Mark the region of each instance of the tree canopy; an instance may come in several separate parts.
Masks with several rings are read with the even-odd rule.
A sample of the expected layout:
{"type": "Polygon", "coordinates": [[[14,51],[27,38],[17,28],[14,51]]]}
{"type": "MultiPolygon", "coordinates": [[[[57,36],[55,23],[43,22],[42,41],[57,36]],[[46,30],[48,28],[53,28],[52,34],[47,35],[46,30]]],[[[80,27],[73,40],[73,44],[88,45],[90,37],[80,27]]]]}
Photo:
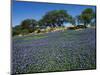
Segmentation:
{"type": "Polygon", "coordinates": [[[95,11],[94,13],[93,9],[89,8],[86,8],[86,9],[82,11],[82,13],[78,16],[77,17],[79,23],[84,23],[82,24],[87,25],[91,23],[94,18],[95,20],[95,11]]]}
{"type": "Polygon", "coordinates": [[[68,14],[66,10],[52,10],[54,11],[47,12],[39,22],[43,25],[52,27],[63,26],[63,23],[66,22],[70,22],[70,20],[72,16],[68,14]]]}
{"type": "Polygon", "coordinates": [[[37,25],[37,21],[33,19],[26,19],[22,21],[21,24],[22,29],[28,29],[30,33],[31,32],[34,31],[34,30],[37,25]]]}

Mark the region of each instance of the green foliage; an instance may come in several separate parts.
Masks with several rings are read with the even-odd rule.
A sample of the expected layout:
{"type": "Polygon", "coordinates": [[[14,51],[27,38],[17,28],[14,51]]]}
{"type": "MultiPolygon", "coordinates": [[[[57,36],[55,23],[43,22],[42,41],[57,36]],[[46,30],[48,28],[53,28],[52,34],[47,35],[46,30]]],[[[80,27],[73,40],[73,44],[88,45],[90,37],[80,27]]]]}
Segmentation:
{"type": "Polygon", "coordinates": [[[25,35],[29,33],[30,32],[26,29],[21,30],[21,33],[19,34],[25,35]]]}
{"type": "Polygon", "coordinates": [[[37,25],[37,24],[36,20],[32,19],[25,19],[27,20],[23,20],[21,24],[22,29],[26,29],[30,32],[33,32],[35,29],[37,25]]]}
{"type": "Polygon", "coordinates": [[[62,10],[52,10],[54,11],[47,12],[39,22],[41,25],[49,26],[52,27],[63,26],[64,21],[65,22],[69,22],[70,17],[72,17],[66,12],[68,11],[62,10]]]}
{"type": "Polygon", "coordinates": [[[22,40],[27,40],[38,39],[42,39],[48,37],[46,36],[40,35],[36,35],[31,37],[25,38],[22,40]]]}
{"type": "Polygon", "coordinates": [[[23,35],[27,35],[26,34],[34,32],[37,28],[36,25],[37,27],[37,21],[33,19],[26,19],[22,21],[20,25],[13,27],[13,36],[21,34],[23,35]]]}
{"type": "Polygon", "coordinates": [[[79,23],[84,23],[82,24],[87,25],[91,23],[94,18],[95,20],[95,11],[94,13],[93,9],[89,8],[87,8],[78,16],[77,17],[79,23]]]}
{"type": "Polygon", "coordinates": [[[17,26],[12,28],[12,32],[13,30],[12,34],[13,36],[18,35],[22,32],[21,31],[22,27],[19,25],[17,26]]]}
{"type": "MultiPolygon", "coordinates": [[[[13,31],[12,29],[13,33],[12,32],[13,36],[18,35],[20,34],[25,35],[29,33],[34,33],[32,32],[37,33],[44,33],[53,31],[60,30],[64,23],[68,22],[72,24],[73,26],[74,24],[74,27],[70,27],[67,29],[74,29],[81,28],[76,26],[76,20],[79,26],[81,22],[82,24],[83,22],[84,26],[83,28],[87,28],[85,27],[89,24],[94,25],[96,24],[96,14],[91,8],[87,8],[79,15],[75,17],[77,18],[75,18],[68,14],[66,10],[53,10],[48,12],[38,21],[37,21],[34,19],[26,19],[22,21],[20,25],[13,27],[13,31]]],[[[61,29],[64,30],[64,28],[61,29]]]]}

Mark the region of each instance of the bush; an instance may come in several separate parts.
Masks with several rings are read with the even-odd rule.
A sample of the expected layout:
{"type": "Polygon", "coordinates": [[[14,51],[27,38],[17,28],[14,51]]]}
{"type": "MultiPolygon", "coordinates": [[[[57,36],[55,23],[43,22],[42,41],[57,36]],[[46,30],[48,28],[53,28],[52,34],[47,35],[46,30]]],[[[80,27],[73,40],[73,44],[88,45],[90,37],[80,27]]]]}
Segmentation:
{"type": "Polygon", "coordinates": [[[69,27],[66,29],[73,30],[77,29],[77,27],[69,27]]]}
{"type": "Polygon", "coordinates": [[[83,28],[81,29],[86,28],[88,28],[84,25],[76,25],[78,26],[71,27],[67,27],[67,29],[72,30],[78,29],[83,28]]]}
{"type": "Polygon", "coordinates": [[[26,29],[22,29],[24,30],[21,30],[21,34],[24,35],[28,34],[30,32],[26,29]]]}
{"type": "Polygon", "coordinates": [[[22,29],[21,30],[21,26],[17,25],[19,26],[12,27],[12,34],[13,36],[18,35],[20,34],[22,29]]]}
{"type": "Polygon", "coordinates": [[[78,25],[75,27],[80,28],[88,28],[84,25],[78,25]]]}

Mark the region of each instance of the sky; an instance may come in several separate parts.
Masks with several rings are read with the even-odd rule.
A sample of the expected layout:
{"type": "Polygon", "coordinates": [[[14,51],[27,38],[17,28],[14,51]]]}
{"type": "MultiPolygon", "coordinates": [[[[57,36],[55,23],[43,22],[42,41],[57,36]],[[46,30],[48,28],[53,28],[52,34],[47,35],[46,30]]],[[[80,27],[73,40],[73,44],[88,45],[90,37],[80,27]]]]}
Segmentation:
{"type": "Polygon", "coordinates": [[[34,19],[38,21],[39,20],[43,17],[41,16],[44,16],[46,12],[53,10],[62,10],[60,9],[66,10],[68,14],[72,15],[74,17],[80,14],[81,14],[82,11],[87,8],[92,8],[95,12],[96,7],[94,6],[80,5],[65,4],[61,4],[47,3],[32,2],[27,2],[21,1],[23,2],[19,1],[13,1],[12,6],[12,26],[20,25],[21,22],[26,19],[34,19]]]}

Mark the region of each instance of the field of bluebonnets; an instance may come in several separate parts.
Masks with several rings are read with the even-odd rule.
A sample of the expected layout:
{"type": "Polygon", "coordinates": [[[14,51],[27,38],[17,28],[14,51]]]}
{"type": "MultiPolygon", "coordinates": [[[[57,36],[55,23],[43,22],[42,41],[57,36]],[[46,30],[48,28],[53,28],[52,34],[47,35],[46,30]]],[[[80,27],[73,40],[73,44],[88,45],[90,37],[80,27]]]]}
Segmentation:
{"type": "Polygon", "coordinates": [[[94,69],[96,68],[96,39],[95,28],[85,28],[87,29],[79,30],[71,30],[59,31],[46,33],[44,34],[32,35],[20,37],[13,37],[13,41],[12,60],[12,66],[13,66],[12,70],[13,74],[28,73],[44,72],[61,71],[77,70],[94,69]]]}

